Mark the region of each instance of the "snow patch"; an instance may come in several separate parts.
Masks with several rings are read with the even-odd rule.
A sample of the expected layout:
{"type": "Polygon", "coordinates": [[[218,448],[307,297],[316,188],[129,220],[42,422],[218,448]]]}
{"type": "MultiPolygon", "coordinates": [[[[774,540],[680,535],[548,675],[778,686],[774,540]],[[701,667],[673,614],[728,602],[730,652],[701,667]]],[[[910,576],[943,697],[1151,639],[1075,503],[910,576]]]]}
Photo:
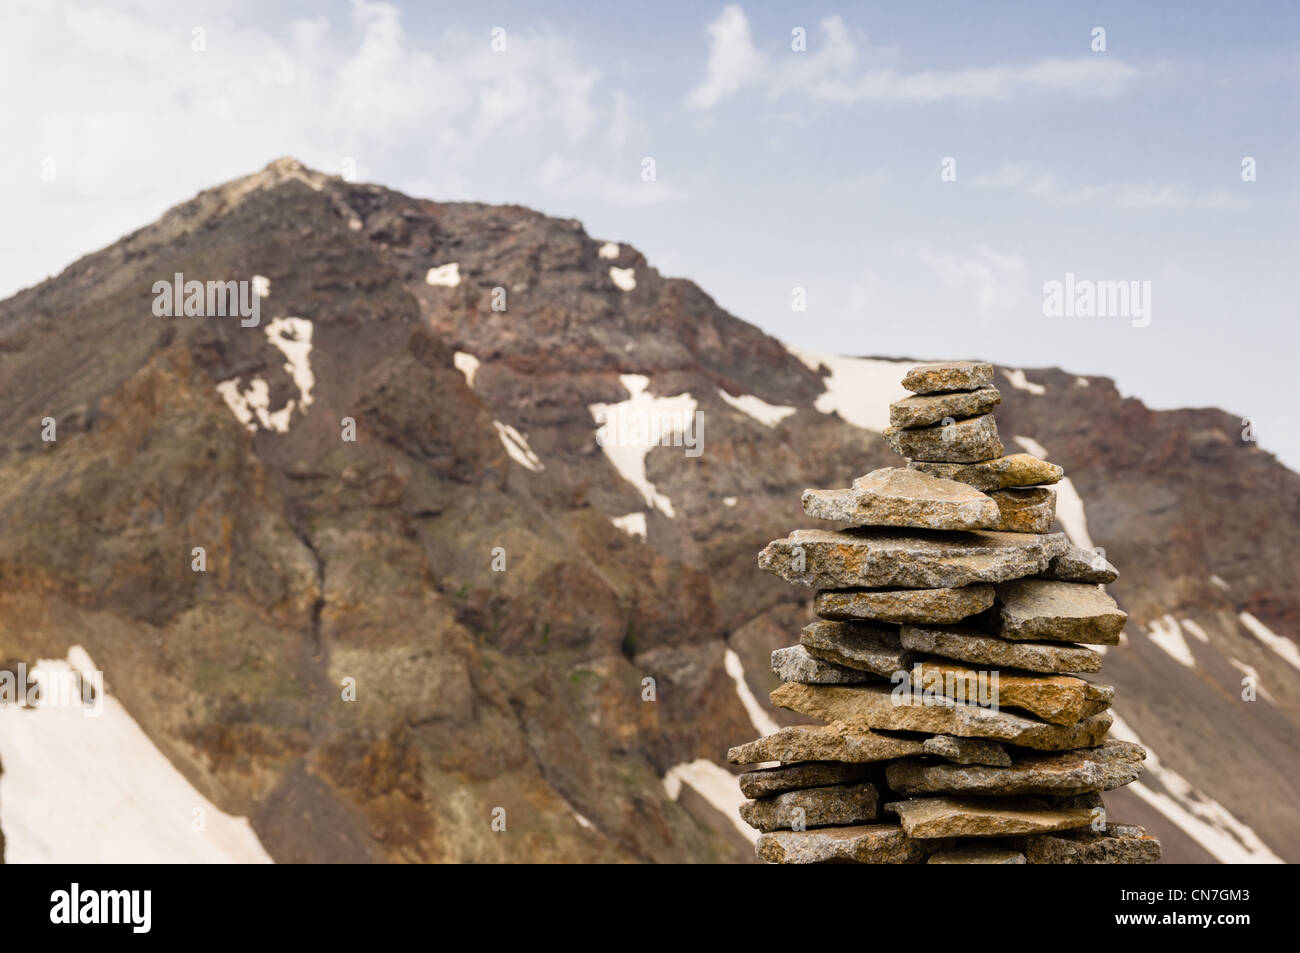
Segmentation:
{"type": "Polygon", "coordinates": [[[723,502],[725,506],[732,507],[736,505],[737,501],[737,497],[733,496],[723,497],[723,502]]]}
{"type": "Polygon", "coordinates": [[[1294,642],[1273,632],[1259,620],[1248,612],[1240,612],[1239,618],[1243,625],[1258,639],[1294,668],[1300,669],[1300,650],[1294,642]]]}
{"type": "Polygon", "coordinates": [[[511,459],[533,472],[539,472],[544,470],[544,466],[529,446],[526,438],[513,427],[498,420],[494,420],[493,424],[497,431],[502,443],[511,459]]]}
{"type": "Polygon", "coordinates": [[[466,352],[458,351],[454,353],[453,362],[456,369],[462,372],[466,379],[468,385],[472,390],[475,376],[481,362],[474,356],[466,352]]]}
{"type": "Polygon", "coordinates": [[[611,281],[620,289],[625,292],[632,292],[636,287],[635,269],[631,267],[625,268],[610,267],[609,274],[611,281]]]}
{"type": "Polygon", "coordinates": [[[772,405],[753,395],[742,395],[736,398],[719,388],[718,393],[724,402],[769,427],[775,427],[780,421],[796,412],[796,408],[791,406],[772,405]]]}
{"type": "Polygon", "coordinates": [[[284,368],[291,376],[298,391],[298,397],[289,399],[283,407],[274,412],[270,410],[270,393],[268,383],[260,376],[252,379],[247,389],[241,388],[239,376],[219,383],[216,387],[237,420],[251,432],[256,432],[259,423],[265,430],[284,433],[289,430],[291,416],[295,408],[305,409],[313,403],[312,391],[316,383],[310,360],[312,348],[313,326],[312,321],[298,317],[281,317],[273,320],[264,329],[268,341],[286,357],[284,368]]]}
{"type": "MultiPolygon", "coordinates": [[[[28,707],[0,706],[0,757],[6,772],[0,776],[0,823],[6,840],[5,859],[8,863],[272,863],[246,818],[230,816],[202,796],[157,748],[116,698],[101,692],[102,709],[97,717],[88,717],[89,710],[65,705],[28,707]],[[205,830],[194,830],[198,809],[202,811],[205,830]]],[[[95,670],[89,656],[79,645],[70,650],[67,661],[41,660],[31,670],[32,678],[41,680],[95,670]]]]}
{"type": "Polygon", "coordinates": [[[270,292],[270,279],[265,276],[259,275],[254,275],[252,279],[252,289],[255,295],[261,298],[269,297],[270,292]]]}
{"type": "Polygon", "coordinates": [[[1076,377],[1074,382],[1076,387],[1086,387],[1090,386],[1090,381],[1085,377],[1079,376],[1076,377]]]}
{"type": "Polygon", "coordinates": [[[1027,437],[1017,436],[1013,438],[1021,445],[1024,450],[1040,459],[1046,460],[1048,455],[1047,450],[1040,444],[1031,438],[1027,437]]]}
{"type": "Polygon", "coordinates": [[[431,268],[427,272],[425,280],[427,285],[453,288],[457,287],[461,280],[458,261],[431,268]]]}
{"type": "MultiPolygon", "coordinates": [[[[1163,765],[1149,746],[1143,745],[1146,750],[1145,773],[1154,778],[1168,793],[1154,791],[1139,778],[1126,788],[1161,812],[1221,863],[1284,863],[1281,859],[1269,849],[1252,829],[1237,819],[1218,802],[1193,786],[1178,773],[1163,765]]],[[[1113,723],[1109,731],[1113,737],[1138,744],[1143,742],[1112,708],[1113,723]]]]}
{"type": "Polygon", "coordinates": [[[879,432],[889,425],[888,404],[910,395],[899,382],[915,362],[832,356],[809,351],[786,344],[786,350],[817,374],[823,364],[830,374],[822,378],[826,390],[814,402],[815,410],[825,414],[838,413],[841,418],[859,428],[879,432]]]}
{"type": "Polygon", "coordinates": [[[1271,703],[1275,703],[1275,699],[1264,688],[1258,672],[1254,667],[1235,658],[1229,658],[1229,662],[1246,676],[1251,679],[1259,696],[1271,703]]]}
{"type": "Polygon", "coordinates": [[[598,253],[599,258],[605,260],[615,260],[619,257],[620,251],[619,243],[607,242],[600,246],[598,253]]]}
{"type": "Polygon", "coordinates": [[[1153,620],[1150,624],[1149,639],[1181,664],[1189,668],[1195,668],[1195,660],[1185,639],[1178,621],[1171,615],[1167,614],[1159,620],[1153,620]]]}
{"type": "Polygon", "coordinates": [[[727,673],[734,681],[738,696],[759,735],[765,736],[779,731],[779,726],[757,700],[749,687],[744,675],[743,665],[739,657],[733,649],[727,648],[724,658],[724,666],[727,673]]]}
{"type": "Polygon", "coordinates": [[[647,521],[645,512],[634,512],[621,517],[610,518],[613,525],[633,537],[638,537],[644,541],[647,537],[647,521]]]}
{"type": "Polygon", "coordinates": [[[680,797],[682,785],[687,784],[698,793],[712,806],[729,819],[740,833],[751,843],[757,842],[758,832],[744,822],[738,811],[745,800],[735,776],[724,768],[706,759],[698,759],[692,762],[678,764],[671,768],[663,779],[665,791],[669,798],[675,801],[680,797]]]}
{"type": "Polygon", "coordinates": [[[1033,394],[1040,395],[1044,394],[1046,390],[1045,386],[1028,381],[1024,370],[1014,370],[1003,368],[1003,374],[1011,385],[1016,388],[1033,394]]]}
{"type": "Polygon", "coordinates": [[[1208,644],[1210,640],[1208,635],[1200,625],[1194,621],[1189,619],[1183,619],[1182,626],[1196,638],[1200,642],[1208,644]]]}
{"type": "MultiPolygon", "coordinates": [[[[1065,476],[1053,487],[1057,494],[1056,517],[1071,542],[1078,547],[1091,551],[1096,548],[1089,533],[1083,501],[1069,477],[1065,476]]],[[[1048,452],[1043,446],[1031,438],[1016,435],[1014,439],[1026,451],[1043,460],[1048,460],[1048,452]]]]}
{"type": "MultiPolygon", "coordinates": [[[[312,321],[298,317],[281,317],[273,320],[266,327],[265,332],[269,342],[283,353],[286,359],[284,370],[290,373],[299,392],[297,405],[304,408],[313,404],[312,391],[316,381],[309,361],[312,349],[313,327],[312,321]]],[[[295,403],[291,399],[289,407],[295,403]]]]}
{"type": "Polygon", "coordinates": [[[1226,591],[1230,588],[1228,583],[1226,581],[1216,574],[1212,574],[1209,578],[1210,578],[1211,583],[1226,591]]]}
{"type": "Polygon", "coordinates": [[[676,517],[671,499],[660,492],[646,477],[645,460],[649,450],[674,433],[680,425],[689,422],[697,410],[697,401],[688,393],[667,397],[655,397],[648,393],[649,378],[643,375],[625,374],[619,378],[630,398],[616,404],[590,404],[588,409],[597,425],[610,435],[602,443],[602,450],[623,479],[637,488],[645,498],[647,505],[657,508],[670,518],[676,517]],[[635,435],[638,439],[621,440],[624,434],[635,435]]]}

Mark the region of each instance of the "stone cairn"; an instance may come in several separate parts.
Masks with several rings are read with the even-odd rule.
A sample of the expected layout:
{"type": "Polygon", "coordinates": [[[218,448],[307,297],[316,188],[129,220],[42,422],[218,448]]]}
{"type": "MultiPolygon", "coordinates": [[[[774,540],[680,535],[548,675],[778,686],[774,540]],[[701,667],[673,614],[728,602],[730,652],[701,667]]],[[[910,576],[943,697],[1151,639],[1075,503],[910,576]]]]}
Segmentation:
{"type": "Polygon", "coordinates": [[[1101,587],[1118,576],[1102,555],[1072,546],[1064,535],[1050,532],[1062,468],[1023,453],[1005,455],[991,410],[1001,401],[990,363],[961,362],[915,367],[902,382],[913,395],[892,404],[885,439],[909,466],[876,470],[844,489],[804,491],[802,505],[807,516],[850,526],[846,529],[806,529],[767,544],[758,565],[796,585],[815,587],[815,621],[802,630],[799,644],[772,652],[773,672],[785,683],[770,694],[773,704],[827,723],[787,728],[729,751],[731,763],[761,766],[740,775],[743,820],[761,832],[756,849],[760,858],[773,863],[1152,863],[1160,858],[1160,843],[1141,828],[1107,823],[1100,794],[1136,780],[1146,753],[1140,745],[1106,739],[1114,688],[1076,675],[1098,673],[1103,656],[1085,645],[1117,645],[1127,617],[1101,587]]]}

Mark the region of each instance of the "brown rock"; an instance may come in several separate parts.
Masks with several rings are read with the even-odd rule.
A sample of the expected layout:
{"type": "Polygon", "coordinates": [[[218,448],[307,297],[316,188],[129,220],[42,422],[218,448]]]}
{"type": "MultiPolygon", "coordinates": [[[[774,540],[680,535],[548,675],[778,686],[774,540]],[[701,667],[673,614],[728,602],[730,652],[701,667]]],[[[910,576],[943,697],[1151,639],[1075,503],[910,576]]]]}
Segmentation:
{"type": "Polygon", "coordinates": [[[1054,725],[1024,716],[971,705],[955,704],[945,698],[919,698],[902,690],[903,686],[818,686],[787,683],[772,691],[769,697],[774,705],[816,718],[865,728],[987,738],[1041,750],[1061,750],[1100,744],[1112,721],[1108,712],[1102,712],[1069,726],[1054,725]]]}
{"type": "Polygon", "coordinates": [[[875,787],[870,783],[857,783],[796,790],[746,802],[740,806],[740,815],[745,822],[755,829],[766,832],[788,829],[860,824],[877,819],[878,795],[875,787]]]}
{"type": "Polygon", "coordinates": [[[825,761],[795,763],[746,771],[739,776],[740,789],[747,798],[760,798],[800,789],[861,782],[869,779],[871,770],[868,765],[825,761]]]}
{"type": "Polygon", "coordinates": [[[891,448],[897,453],[910,459],[931,462],[964,463],[978,462],[1001,457],[1005,449],[999,438],[995,419],[990,413],[983,416],[924,427],[903,429],[892,427],[886,428],[882,434],[891,448]]]}
{"type": "Polygon", "coordinates": [[[1098,746],[1054,753],[1019,752],[1009,766],[965,765],[935,763],[907,760],[893,762],[885,769],[889,788],[904,794],[956,793],[986,795],[1072,795],[1110,790],[1129,784],[1141,774],[1145,751],[1140,745],[1111,741],[1098,746]]]}
{"type": "Polygon", "coordinates": [[[888,760],[921,753],[921,742],[915,739],[874,732],[859,726],[832,723],[828,725],[787,727],[753,742],[731,748],[728,752],[728,761],[736,765],[774,761],[790,762],[809,761],[836,761],[850,763],[865,763],[888,760]]]}
{"type": "Polygon", "coordinates": [[[803,510],[811,517],[863,526],[886,526],[957,530],[986,528],[998,520],[998,509],[985,495],[966,484],[944,479],[904,468],[882,468],[857,479],[849,490],[805,490],[802,499],[803,510]]]}
{"type": "Polygon", "coordinates": [[[1040,579],[1019,579],[998,587],[997,604],[999,635],[1010,640],[1037,640],[1116,645],[1128,617],[1098,585],[1040,579]]]}
{"type": "Polygon", "coordinates": [[[1028,861],[1023,853],[994,843],[971,843],[932,854],[928,860],[927,864],[1024,864],[1028,861]]]}
{"type": "Polygon", "coordinates": [[[994,585],[985,583],[953,588],[886,590],[857,589],[820,591],[815,599],[814,610],[822,619],[841,620],[872,620],[895,623],[952,623],[984,611],[993,605],[995,593],[994,585]]]}
{"type": "Polygon", "coordinates": [[[902,386],[915,394],[929,394],[956,391],[969,391],[993,386],[993,368],[990,363],[962,361],[921,365],[913,368],[903,377],[902,386]]]}
{"type": "Polygon", "coordinates": [[[991,491],[987,494],[993,499],[999,508],[1000,514],[996,530],[1029,533],[1048,533],[1055,518],[1056,496],[1055,490],[1045,487],[1011,488],[991,491]]]}
{"type": "Polygon", "coordinates": [[[897,628],[861,622],[831,622],[823,621],[809,624],[801,632],[801,644],[813,657],[833,664],[889,677],[910,665],[912,656],[900,648],[897,628]]]}
{"type": "Polygon", "coordinates": [[[1159,862],[1162,852],[1160,842],[1139,826],[1109,824],[1104,832],[1083,828],[1066,832],[1028,837],[1025,841],[1025,851],[1028,862],[1034,864],[1151,864],[1159,862]]]}
{"type": "Polygon", "coordinates": [[[1118,571],[1105,558],[1103,552],[1099,549],[1092,551],[1072,545],[1066,553],[1053,558],[1048,568],[1042,575],[1048,578],[1065,581],[1100,584],[1107,584],[1115,581],[1118,577],[1118,571]]]}
{"type": "Polygon", "coordinates": [[[908,468],[951,480],[968,484],[981,491],[987,491],[1011,487],[1022,487],[1057,483],[1065,475],[1062,468],[1025,453],[1019,453],[968,464],[930,462],[915,460],[909,463],[908,468]]]}
{"type": "Polygon", "coordinates": [[[1101,669],[1102,655],[1086,647],[1065,643],[1031,642],[1016,642],[1005,640],[969,626],[928,626],[904,625],[900,631],[900,642],[905,649],[983,665],[1004,666],[1038,672],[1096,672],[1101,669]]]}
{"type": "Polygon", "coordinates": [[[1008,836],[1056,831],[1088,826],[1092,820],[1092,811],[1084,809],[1062,810],[1053,808],[1039,800],[1027,797],[989,798],[967,797],[937,797],[895,802],[885,805],[885,812],[897,814],[907,836],[919,839],[955,837],[1008,836]]]}
{"type": "Polygon", "coordinates": [[[961,419],[979,416],[990,412],[1002,399],[997,389],[990,386],[971,391],[960,391],[922,396],[911,396],[890,404],[890,425],[899,428],[913,428],[940,423],[946,418],[961,419]]]}
{"type": "Polygon", "coordinates": [[[922,748],[924,753],[945,758],[949,761],[961,764],[976,764],[1000,766],[1010,766],[1012,761],[1004,746],[996,742],[973,738],[962,738],[946,735],[938,735],[923,741],[922,748]]]}
{"type": "Polygon", "coordinates": [[[826,828],[806,831],[783,831],[761,834],[756,845],[757,856],[770,863],[787,864],[842,863],[897,864],[922,864],[934,847],[908,837],[898,824],[873,824],[859,826],[826,828]]]}

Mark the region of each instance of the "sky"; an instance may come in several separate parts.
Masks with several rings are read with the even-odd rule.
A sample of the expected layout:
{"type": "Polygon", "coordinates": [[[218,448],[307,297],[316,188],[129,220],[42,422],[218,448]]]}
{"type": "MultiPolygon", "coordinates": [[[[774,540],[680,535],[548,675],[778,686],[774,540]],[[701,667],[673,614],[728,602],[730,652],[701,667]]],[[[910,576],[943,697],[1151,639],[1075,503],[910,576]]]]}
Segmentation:
{"type": "Polygon", "coordinates": [[[1300,5],[1285,3],[628,3],[117,2],[0,0],[0,222],[0,298],[45,279],[203,190],[289,154],[315,168],[434,199],[516,203],[582,222],[594,237],[633,244],[664,274],[692,279],[730,312],[801,348],[851,355],[970,358],[1107,376],[1154,408],[1217,406],[1250,421],[1260,444],[1300,471],[1300,422],[1290,384],[1300,347],[1293,282],[1300,243],[1300,5]],[[1124,283],[1131,300],[1075,298],[1100,283],[1124,283]],[[1050,288],[1070,280],[1072,308],[1053,309],[1050,288]]]}

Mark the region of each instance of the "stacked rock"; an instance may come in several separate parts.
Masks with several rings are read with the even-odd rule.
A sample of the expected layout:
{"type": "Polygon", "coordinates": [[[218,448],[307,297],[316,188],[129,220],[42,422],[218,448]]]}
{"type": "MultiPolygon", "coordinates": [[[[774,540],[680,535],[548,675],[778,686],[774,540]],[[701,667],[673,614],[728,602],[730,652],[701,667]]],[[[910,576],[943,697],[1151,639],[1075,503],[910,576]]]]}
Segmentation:
{"type": "Polygon", "coordinates": [[[743,819],[759,831],[758,856],[775,863],[1150,863],[1160,858],[1160,844],[1139,827],[1107,824],[1100,794],[1136,780],[1146,753],[1139,745],[1106,740],[1114,688],[1078,676],[1098,672],[1103,656],[1086,645],[1116,645],[1127,617],[1101,587],[1118,575],[1100,555],[1072,546],[1063,534],[1050,532],[1061,468],[1024,453],[1005,455],[991,410],[1001,401],[988,363],[963,362],[914,367],[902,382],[914,394],[891,405],[886,439],[910,464],[871,472],[846,489],[804,491],[804,513],[849,528],[798,530],[762,550],[759,566],[797,585],[815,587],[815,621],[803,630],[798,644],[772,653],[773,671],[784,683],[770,695],[774,704],[826,723],[791,727],[729,751],[731,763],[764,765],[740,775],[743,819]]]}

